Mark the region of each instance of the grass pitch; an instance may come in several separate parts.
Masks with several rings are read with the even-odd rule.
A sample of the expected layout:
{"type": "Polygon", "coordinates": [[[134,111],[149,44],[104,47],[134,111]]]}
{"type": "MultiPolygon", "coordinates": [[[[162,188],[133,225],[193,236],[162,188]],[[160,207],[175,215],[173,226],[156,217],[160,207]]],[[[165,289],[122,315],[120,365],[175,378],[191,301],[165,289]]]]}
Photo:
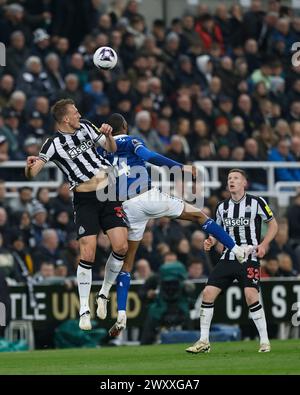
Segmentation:
{"type": "Polygon", "coordinates": [[[171,375],[199,375],[203,374],[207,375],[256,374],[300,374],[300,340],[289,340],[283,341],[277,340],[272,342],[272,353],[258,353],[258,342],[223,342],[213,343],[211,352],[207,354],[189,354],[184,351],[188,344],[108,347],[96,349],[76,349],[54,350],[11,353],[0,353],[0,374],[13,375],[43,374],[49,375],[53,374],[62,375],[125,375],[140,374],[171,375]]]}

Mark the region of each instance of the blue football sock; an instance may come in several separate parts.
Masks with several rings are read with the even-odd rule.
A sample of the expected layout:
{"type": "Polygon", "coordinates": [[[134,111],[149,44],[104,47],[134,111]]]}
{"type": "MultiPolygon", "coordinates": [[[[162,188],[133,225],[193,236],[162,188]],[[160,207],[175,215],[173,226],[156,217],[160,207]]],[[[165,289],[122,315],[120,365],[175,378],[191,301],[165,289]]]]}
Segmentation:
{"type": "Polygon", "coordinates": [[[233,239],[225,232],[223,228],[216,223],[213,219],[209,218],[208,218],[206,222],[202,225],[202,229],[213,236],[224,245],[224,246],[230,250],[232,250],[235,245],[235,243],[233,239]]]}
{"type": "Polygon", "coordinates": [[[116,286],[117,292],[117,303],[118,311],[122,310],[126,312],[126,306],[128,293],[130,285],[130,281],[131,277],[130,278],[130,273],[122,271],[118,274],[117,278],[117,282],[116,286]]]}

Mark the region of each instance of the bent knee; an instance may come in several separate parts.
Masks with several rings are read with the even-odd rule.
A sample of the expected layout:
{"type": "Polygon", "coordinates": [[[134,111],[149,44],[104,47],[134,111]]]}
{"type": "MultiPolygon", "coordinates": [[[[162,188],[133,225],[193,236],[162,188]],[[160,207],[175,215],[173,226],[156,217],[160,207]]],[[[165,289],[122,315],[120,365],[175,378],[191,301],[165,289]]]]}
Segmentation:
{"type": "Polygon", "coordinates": [[[121,256],[125,256],[127,252],[128,248],[128,244],[127,241],[122,241],[124,242],[116,243],[112,246],[114,252],[119,255],[121,256]]]}
{"type": "Polygon", "coordinates": [[[203,301],[210,302],[214,302],[217,296],[216,291],[209,286],[206,286],[203,291],[203,295],[202,296],[203,301]]]}
{"type": "Polygon", "coordinates": [[[244,293],[245,293],[245,297],[247,305],[250,305],[257,302],[259,299],[259,295],[257,289],[248,287],[249,288],[245,288],[244,293]]]}

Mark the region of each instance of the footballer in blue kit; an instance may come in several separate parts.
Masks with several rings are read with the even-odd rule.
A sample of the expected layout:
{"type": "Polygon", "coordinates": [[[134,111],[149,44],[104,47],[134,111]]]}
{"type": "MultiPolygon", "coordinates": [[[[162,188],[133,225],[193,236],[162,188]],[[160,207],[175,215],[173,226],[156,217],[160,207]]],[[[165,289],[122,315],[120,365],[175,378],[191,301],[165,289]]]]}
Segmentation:
{"type": "MultiPolygon", "coordinates": [[[[102,148],[98,148],[101,154],[117,167],[118,171],[117,183],[118,199],[123,202],[123,208],[126,215],[129,227],[128,232],[128,251],[122,268],[117,278],[117,295],[118,315],[117,320],[109,332],[111,336],[117,336],[126,326],[126,305],[130,281],[130,276],[134,263],[136,252],[148,222],[152,218],[160,218],[165,217],[182,219],[192,221],[201,225],[204,231],[214,236],[227,248],[233,252],[241,263],[245,261],[252,250],[251,246],[237,246],[233,240],[215,221],[208,217],[200,209],[185,202],[181,199],[170,195],[151,185],[151,178],[146,166],[147,162],[159,166],[166,166],[171,169],[179,170],[183,172],[192,172],[195,176],[195,167],[188,165],[184,165],[148,149],[142,139],[128,135],[128,124],[121,114],[115,113],[110,116],[108,123],[113,129],[112,133],[116,142],[117,150],[114,154],[105,152],[102,148]]],[[[103,319],[107,316],[107,307],[108,297],[111,285],[104,280],[101,291],[103,292],[98,300],[97,316],[103,319]]]]}

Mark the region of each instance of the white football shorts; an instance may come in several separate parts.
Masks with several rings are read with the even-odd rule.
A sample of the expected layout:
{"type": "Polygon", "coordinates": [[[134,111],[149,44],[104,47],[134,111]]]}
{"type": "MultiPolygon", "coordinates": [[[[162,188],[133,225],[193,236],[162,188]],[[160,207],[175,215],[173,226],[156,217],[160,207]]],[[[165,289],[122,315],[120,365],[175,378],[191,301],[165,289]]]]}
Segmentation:
{"type": "Polygon", "coordinates": [[[172,218],[177,218],[182,214],[184,207],[184,201],[178,198],[173,197],[166,193],[162,192],[157,188],[153,188],[122,203],[122,205],[127,217],[129,225],[128,234],[128,240],[135,241],[139,241],[143,238],[143,234],[145,230],[148,220],[155,218],[167,217],[172,218]]]}

